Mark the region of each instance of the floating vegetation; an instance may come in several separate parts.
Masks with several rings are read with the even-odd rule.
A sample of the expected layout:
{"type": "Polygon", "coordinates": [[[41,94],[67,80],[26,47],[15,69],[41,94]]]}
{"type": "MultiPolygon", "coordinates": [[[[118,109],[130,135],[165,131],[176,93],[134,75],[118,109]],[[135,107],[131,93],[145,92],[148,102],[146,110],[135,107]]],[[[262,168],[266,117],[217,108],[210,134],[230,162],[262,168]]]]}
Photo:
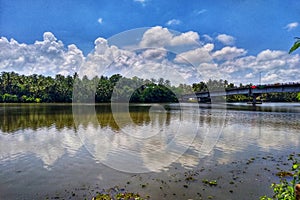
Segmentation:
{"type": "Polygon", "coordinates": [[[189,182],[191,181],[195,181],[196,180],[193,176],[189,176],[184,179],[189,182]]]}
{"type": "Polygon", "coordinates": [[[217,184],[217,180],[210,180],[210,181],[206,179],[204,179],[201,181],[205,184],[207,184],[211,186],[216,186],[217,184]]]}
{"type": "Polygon", "coordinates": [[[187,171],[189,172],[185,172],[184,175],[186,177],[185,180],[187,182],[192,182],[197,180],[193,177],[200,175],[199,174],[199,172],[195,171],[187,171]]]}
{"type": "Polygon", "coordinates": [[[288,161],[292,162],[292,166],[290,171],[282,171],[277,173],[276,175],[280,177],[280,182],[278,183],[273,183],[272,182],[271,187],[273,190],[274,195],[271,198],[265,195],[265,196],[260,197],[260,200],[270,200],[274,199],[287,200],[295,200],[296,198],[296,193],[295,189],[298,182],[299,184],[300,180],[300,163],[299,154],[294,153],[289,155],[288,160],[288,161]],[[292,180],[289,180],[285,177],[292,177],[292,180]]]}
{"type": "Polygon", "coordinates": [[[281,171],[281,172],[276,173],[276,176],[281,177],[292,177],[293,175],[293,173],[285,171],[281,171]]]}
{"type": "Polygon", "coordinates": [[[149,198],[149,196],[146,197],[148,198],[142,198],[138,193],[134,193],[125,191],[125,189],[120,189],[116,186],[113,188],[111,188],[107,190],[103,191],[99,193],[94,197],[93,196],[92,200],[145,200],[149,198]]]}

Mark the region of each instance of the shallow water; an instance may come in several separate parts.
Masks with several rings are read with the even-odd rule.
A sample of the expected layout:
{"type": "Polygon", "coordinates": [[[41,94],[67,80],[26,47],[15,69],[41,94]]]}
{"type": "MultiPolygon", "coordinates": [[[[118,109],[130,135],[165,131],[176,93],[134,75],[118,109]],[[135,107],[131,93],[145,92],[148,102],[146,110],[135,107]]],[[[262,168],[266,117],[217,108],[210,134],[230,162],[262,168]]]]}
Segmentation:
{"type": "Polygon", "coordinates": [[[137,104],[129,106],[101,104],[95,105],[47,104],[0,104],[0,199],[37,199],[54,198],[89,199],[98,191],[115,186],[144,195],[148,195],[153,199],[207,199],[209,195],[216,199],[246,199],[256,199],[260,196],[271,193],[269,186],[271,182],[279,180],[274,174],[280,170],[288,169],[286,158],[292,152],[300,153],[300,104],[290,104],[277,103],[273,104],[263,104],[256,107],[244,104],[211,105],[181,104],[162,105],[154,104],[137,104]],[[210,186],[202,182],[205,179],[218,181],[217,186],[210,186]]]}

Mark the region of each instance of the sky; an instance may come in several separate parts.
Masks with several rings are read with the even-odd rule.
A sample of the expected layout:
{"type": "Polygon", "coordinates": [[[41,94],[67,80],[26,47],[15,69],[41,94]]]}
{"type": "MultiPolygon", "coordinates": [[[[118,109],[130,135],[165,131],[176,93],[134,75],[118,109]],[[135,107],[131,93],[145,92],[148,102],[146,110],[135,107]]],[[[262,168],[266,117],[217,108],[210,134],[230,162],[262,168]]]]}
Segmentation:
{"type": "Polygon", "coordinates": [[[220,78],[236,83],[256,83],[295,82],[300,81],[300,76],[298,72],[300,61],[299,50],[291,54],[287,54],[294,41],[294,37],[300,36],[300,1],[294,0],[281,1],[277,0],[230,0],[224,1],[184,0],[173,1],[151,0],[88,0],[84,1],[70,0],[16,0],[12,1],[0,0],[0,71],[14,71],[21,74],[30,74],[35,73],[53,76],[58,73],[68,75],[78,71],[84,74],[105,74],[105,71],[118,72],[125,75],[136,75],[148,79],[150,74],[157,78],[161,76],[172,81],[184,80],[188,82],[192,82],[220,78]],[[142,53],[132,52],[139,48],[145,48],[142,53]],[[114,68],[106,68],[114,62],[114,68]]]}

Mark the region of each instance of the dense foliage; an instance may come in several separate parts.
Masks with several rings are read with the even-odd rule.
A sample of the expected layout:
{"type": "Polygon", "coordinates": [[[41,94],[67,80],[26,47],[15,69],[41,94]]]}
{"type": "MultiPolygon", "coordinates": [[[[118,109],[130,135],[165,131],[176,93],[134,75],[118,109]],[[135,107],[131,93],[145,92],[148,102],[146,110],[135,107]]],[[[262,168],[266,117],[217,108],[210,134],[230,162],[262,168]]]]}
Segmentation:
{"type": "Polygon", "coordinates": [[[180,95],[184,93],[188,93],[192,92],[192,88],[185,85],[180,85],[176,87],[170,85],[170,81],[162,79],[157,80],[145,80],[135,77],[129,79],[117,74],[113,75],[110,77],[101,76],[100,78],[96,76],[90,80],[86,75],[81,78],[80,79],[76,73],[72,76],[56,75],[54,78],[47,76],[33,74],[28,76],[18,74],[14,72],[2,72],[0,78],[0,102],[73,102],[73,100],[76,102],[110,102],[111,100],[120,102],[128,100],[132,102],[177,102],[178,97],[175,95],[180,95]],[[73,89],[76,88],[76,99],[73,99],[73,89]]]}
{"type": "MultiPolygon", "coordinates": [[[[72,76],[64,76],[59,74],[54,77],[39,75],[35,74],[26,76],[18,74],[14,72],[2,72],[0,76],[0,102],[17,102],[21,103],[30,102],[91,102],[128,102],[145,103],[164,102],[177,102],[181,95],[196,92],[201,92],[226,89],[237,88],[233,83],[230,83],[226,80],[210,80],[207,82],[201,82],[190,85],[186,84],[181,84],[177,86],[172,86],[169,80],[159,79],[144,80],[137,77],[129,78],[123,77],[118,74],[113,75],[110,77],[102,76],[100,77],[96,76],[90,80],[86,75],[80,78],[76,73],[72,76]],[[73,91],[76,87],[76,95],[73,97],[73,91]]],[[[275,93],[271,94],[266,94],[262,95],[262,99],[266,101],[281,102],[291,102],[300,100],[300,95],[296,93],[275,93]]],[[[248,95],[233,95],[226,97],[226,101],[231,102],[249,101],[248,95]]],[[[237,87],[248,87],[252,84],[246,85],[241,84],[237,87]]]]}
{"type": "Polygon", "coordinates": [[[57,74],[55,78],[35,74],[27,76],[18,74],[13,72],[2,72],[0,78],[0,89],[1,87],[0,96],[0,102],[72,102],[72,93],[74,77],[70,76],[65,77],[57,74]]]}

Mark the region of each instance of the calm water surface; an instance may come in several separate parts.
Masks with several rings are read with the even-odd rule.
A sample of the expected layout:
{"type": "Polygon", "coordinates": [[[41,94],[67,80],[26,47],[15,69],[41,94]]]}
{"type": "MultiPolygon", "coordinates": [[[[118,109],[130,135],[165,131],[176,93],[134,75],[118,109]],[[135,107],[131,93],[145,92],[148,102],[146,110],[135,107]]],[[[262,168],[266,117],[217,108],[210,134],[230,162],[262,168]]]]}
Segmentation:
{"type": "Polygon", "coordinates": [[[76,199],[89,199],[98,191],[116,186],[145,196],[149,195],[153,199],[207,199],[209,195],[217,199],[256,199],[265,194],[271,194],[270,183],[279,179],[274,175],[277,171],[288,169],[286,158],[292,152],[300,153],[300,104],[264,104],[254,108],[246,104],[208,105],[199,106],[195,104],[168,105],[146,104],[131,105],[128,109],[121,105],[111,106],[106,104],[92,105],[51,104],[0,104],[0,199],[40,199],[53,198],[76,199]],[[202,183],[202,179],[217,180],[218,184],[215,188],[202,183]]]}

